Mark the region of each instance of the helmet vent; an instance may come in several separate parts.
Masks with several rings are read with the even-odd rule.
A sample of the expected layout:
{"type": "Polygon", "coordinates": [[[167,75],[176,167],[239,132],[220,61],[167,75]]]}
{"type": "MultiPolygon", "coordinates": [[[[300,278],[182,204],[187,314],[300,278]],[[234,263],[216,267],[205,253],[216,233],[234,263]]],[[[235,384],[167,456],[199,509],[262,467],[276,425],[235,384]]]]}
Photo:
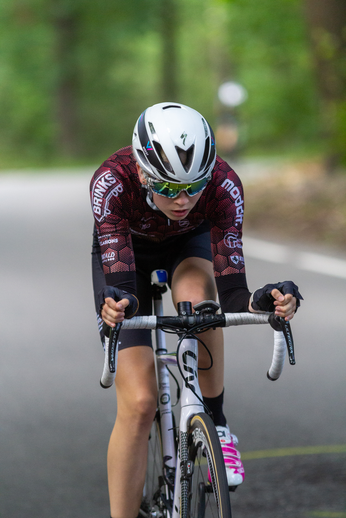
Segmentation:
{"type": "Polygon", "coordinates": [[[167,105],[169,106],[165,106],[161,109],[165,110],[173,108],[181,109],[182,108],[178,105],[167,105]]]}
{"type": "Polygon", "coordinates": [[[205,145],[204,152],[201,164],[199,170],[200,171],[204,169],[206,162],[208,158],[209,152],[209,146],[210,148],[209,141],[210,141],[209,137],[208,137],[205,142],[205,145]]]}
{"type": "Polygon", "coordinates": [[[166,170],[170,172],[171,174],[175,174],[170,162],[169,161],[159,142],[153,141],[153,144],[155,148],[155,150],[161,163],[162,169],[160,169],[160,172],[164,174],[166,170]]]}
{"type": "Polygon", "coordinates": [[[205,136],[207,139],[208,135],[208,130],[207,125],[204,119],[202,117],[203,127],[204,125],[205,136]]]}
{"type": "Polygon", "coordinates": [[[176,146],[176,150],[180,159],[181,162],[186,172],[189,172],[190,169],[192,164],[194,153],[195,147],[193,144],[188,150],[184,150],[176,146]]]}
{"type": "Polygon", "coordinates": [[[206,171],[210,167],[215,159],[216,153],[215,146],[215,144],[212,137],[212,145],[209,156],[208,162],[206,166],[206,171]]]}
{"type": "Polygon", "coordinates": [[[136,151],[139,156],[139,157],[143,162],[145,164],[149,167],[150,167],[150,165],[145,155],[142,150],[138,149],[136,149],[136,151]]]}

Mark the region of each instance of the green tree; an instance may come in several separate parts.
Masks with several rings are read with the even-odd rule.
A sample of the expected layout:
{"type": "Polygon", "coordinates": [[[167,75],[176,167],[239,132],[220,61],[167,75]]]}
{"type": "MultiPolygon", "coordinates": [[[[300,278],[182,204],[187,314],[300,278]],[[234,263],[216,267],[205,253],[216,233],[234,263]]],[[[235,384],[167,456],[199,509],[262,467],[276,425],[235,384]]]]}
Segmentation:
{"type": "Polygon", "coordinates": [[[48,155],[52,152],[52,138],[54,131],[54,124],[52,120],[50,97],[53,81],[53,76],[48,65],[51,60],[52,34],[42,14],[40,0],[6,2],[2,0],[0,4],[0,110],[2,121],[0,132],[1,155],[8,154],[14,157],[23,156],[30,161],[36,158],[37,153],[48,155]]]}
{"type": "Polygon", "coordinates": [[[249,0],[236,0],[228,5],[228,45],[233,67],[233,76],[243,84],[248,92],[248,100],[241,108],[240,116],[246,126],[248,143],[256,147],[272,150],[298,146],[303,142],[307,144],[316,138],[316,113],[317,99],[312,75],[303,16],[300,0],[284,0],[277,2],[270,0],[263,0],[255,5],[249,0]]]}
{"type": "Polygon", "coordinates": [[[0,109],[6,123],[0,130],[0,146],[3,150],[2,155],[19,153],[31,161],[41,157],[47,160],[59,157],[84,157],[96,160],[111,152],[118,146],[129,143],[134,120],[143,109],[159,96],[160,42],[157,26],[157,0],[138,0],[125,2],[110,0],[99,3],[89,0],[14,0],[11,4],[1,0],[0,5],[0,44],[4,51],[0,58],[0,109]]]}
{"type": "MultiPolygon", "coordinates": [[[[232,114],[238,119],[243,133],[243,142],[249,150],[280,151],[285,148],[314,145],[321,137],[319,91],[311,59],[311,52],[302,0],[265,0],[255,3],[251,0],[134,0],[106,0],[99,2],[91,0],[0,0],[0,109],[5,122],[0,129],[0,148],[3,154],[19,155],[31,162],[38,158],[55,160],[60,157],[98,161],[118,147],[129,143],[135,118],[149,105],[164,100],[179,101],[199,109],[214,126],[221,108],[216,93],[222,81],[232,79],[241,83],[248,92],[248,100],[232,114]]],[[[338,115],[333,138],[341,147],[342,117],[338,115]]],[[[346,113],[342,99],[337,101],[337,114],[346,113]]],[[[332,70],[345,70],[341,64],[332,70]]],[[[345,0],[331,0],[336,3],[345,0]]]]}

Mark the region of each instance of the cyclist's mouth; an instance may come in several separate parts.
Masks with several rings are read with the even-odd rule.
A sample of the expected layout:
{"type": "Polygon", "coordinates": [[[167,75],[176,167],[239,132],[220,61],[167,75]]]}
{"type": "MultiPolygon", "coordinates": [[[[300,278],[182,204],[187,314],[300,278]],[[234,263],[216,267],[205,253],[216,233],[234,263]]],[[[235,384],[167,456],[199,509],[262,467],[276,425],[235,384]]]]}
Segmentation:
{"type": "Polygon", "coordinates": [[[172,214],[176,217],[177,217],[181,218],[186,216],[189,212],[189,209],[184,209],[186,210],[172,210],[172,214]]]}

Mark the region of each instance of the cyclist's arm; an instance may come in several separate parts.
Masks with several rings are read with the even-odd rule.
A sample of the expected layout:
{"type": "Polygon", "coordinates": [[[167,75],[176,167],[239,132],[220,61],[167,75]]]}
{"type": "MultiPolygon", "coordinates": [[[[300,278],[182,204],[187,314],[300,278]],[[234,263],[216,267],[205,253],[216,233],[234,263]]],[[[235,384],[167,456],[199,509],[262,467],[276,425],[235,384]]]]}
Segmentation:
{"type": "Polygon", "coordinates": [[[244,208],[244,198],[242,185],[240,179],[224,160],[217,158],[213,179],[208,190],[206,205],[207,216],[211,224],[211,246],[213,258],[214,273],[221,307],[224,312],[247,312],[251,294],[247,285],[244,256],[242,246],[242,227],[244,208]]]}
{"type": "Polygon", "coordinates": [[[252,293],[248,290],[245,273],[234,273],[227,275],[220,275],[215,278],[221,307],[223,312],[235,313],[246,312],[248,311],[249,301],[252,293]]]}
{"type": "MultiPolygon", "coordinates": [[[[128,307],[130,301],[132,305],[138,303],[136,296],[136,285],[134,268],[131,267],[132,259],[131,247],[129,247],[127,257],[129,264],[127,271],[117,271],[125,266],[123,262],[119,265],[117,261],[111,259],[113,253],[117,255],[117,250],[111,247],[117,245],[120,237],[109,233],[106,237],[99,237],[95,224],[92,252],[92,275],[94,296],[96,312],[102,319],[112,317],[114,323],[122,320],[122,315],[116,315],[111,312],[118,310],[121,314],[124,309],[128,307]],[[116,293],[116,298],[118,302],[125,298],[128,293],[127,303],[123,302],[123,308],[119,307],[115,308],[113,304],[107,304],[108,308],[103,312],[102,311],[107,298],[113,297],[113,293],[110,295],[106,293],[109,288],[119,289],[123,293],[116,293]]],[[[130,315],[127,311],[126,318],[132,316],[133,310],[130,315]]],[[[122,254],[123,261],[126,255],[122,254]]]]}
{"type": "Polygon", "coordinates": [[[95,223],[92,256],[92,267],[95,304],[97,314],[109,325],[122,320],[126,309],[126,317],[131,317],[139,305],[136,296],[135,265],[128,219],[128,208],[131,204],[127,194],[116,175],[116,171],[112,171],[108,168],[101,166],[92,179],[90,187],[91,199],[95,223]],[[121,290],[121,293],[106,293],[109,287],[121,290]],[[113,302],[109,301],[113,298],[113,302]]]}
{"type": "Polygon", "coordinates": [[[211,222],[211,238],[215,276],[221,307],[224,312],[238,312],[275,311],[277,315],[289,320],[293,317],[302,298],[295,284],[289,281],[266,286],[255,291],[255,299],[253,303],[253,294],[248,290],[245,271],[245,262],[242,247],[242,228],[244,200],[242,185],[240,180],[236,174],[225,162],[217,160],[216,180],[213,191],[207,202],[209,210],[209,218],[211,222]],[[263,298],[263,289],[266,290],[263,298]]]}

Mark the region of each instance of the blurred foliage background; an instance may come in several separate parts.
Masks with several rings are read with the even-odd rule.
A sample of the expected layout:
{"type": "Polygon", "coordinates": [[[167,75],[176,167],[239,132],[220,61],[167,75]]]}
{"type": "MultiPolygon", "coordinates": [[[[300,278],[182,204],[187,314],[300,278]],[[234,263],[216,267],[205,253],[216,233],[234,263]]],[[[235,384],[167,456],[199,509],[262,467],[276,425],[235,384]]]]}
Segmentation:
{"type": "Polygon", "coordinates": [[[2,123],[0,129],[0,168],[44,165],[98,163],[121,146],[130,144],[134,121],[148,105],[167,100],[185,103],[202,112],[216,129],[223,120],[236,121],[238,133],[237,152],[248,155],[289,154],[319,156],[329,172],[346,162],[345,144],[346,140],[346,4],[345,0],[224,0],[101,0],[0,0],[0,110],[2,123]],[[221,83],[231,80],[240,83],[247,91],[247,101],[233,109],[222,106],[216,94],[221,83]]]}

